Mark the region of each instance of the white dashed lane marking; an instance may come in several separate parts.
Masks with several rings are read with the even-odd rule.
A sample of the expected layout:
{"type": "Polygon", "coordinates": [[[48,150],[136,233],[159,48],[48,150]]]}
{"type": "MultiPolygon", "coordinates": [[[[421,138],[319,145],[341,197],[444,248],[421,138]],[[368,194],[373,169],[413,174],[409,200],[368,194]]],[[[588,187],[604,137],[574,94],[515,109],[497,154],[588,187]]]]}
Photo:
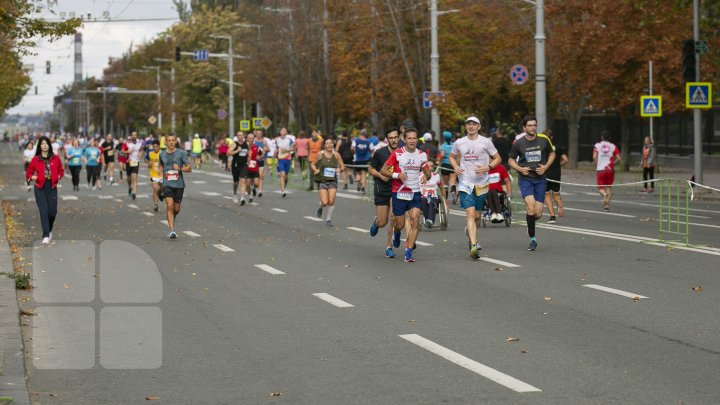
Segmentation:
{"type": "Polygon", "coordinates": [[[318,222],[322,222],[323,220],[324,219],[320,218],[309,216],[304,216],[304,218],[310,220],[318,222]]]}
{"type": "Polygon", "coordinates": [[[222,194],[215,192],[202,192],[203,195],[210,196],[219,196],[222,194]]]}
{"type": "Polygon", "coordinates": [[[487,257],[481,257],[480,260],[491,263],[500,265],[511,268],[517,267],[521,267],[520,266],[515,264],[487,257]]]}
{"type": "Polygon", "coordinates": [[[407,334],[398,336],[439,356],[469,370],[519,393],[534,392],[541,392],[542,390],[492,368],[464,356],[458,353],[446,348],[416,334],[407,334]]]}
{"type": "Polygon", "coordinates": [[[190,182],[193,184],[205,184],[208,182],[201,180],[195,180],[190,182]]]}
{"type": "Polygon", "coordinates": [[[354,307],[354,305],[353,305],[326,293],[316,293],[312,295],[335,306],[341,308],[354,307]]]}
{"type": "Polygon", "coordinates": [[[139,209],[139,207],[137,205],[133,204],[128,204],[127,207],[130,208],[135,209],[139,209]]]}
{"type": "Polygon", "coordinates": [[[149,212],[148,212],[144,211],[146,212],[141,213],[146,216],[153,217],[154,215],[153,213],[149,212]]]}
{"type": "Polygon", "coordinates": [[[101,199],[113,199],[113,196],[109,195],[99,195],[98,198],[101,199]]]}
{"type": "Polygon", "coordinates": [[[160,222],[167,226],[168,225],[168,221],[166,220],[161,220],[160,222]]]}
{"type": "Polygon", "coordinates": [[[78,200],[78,197],[73,195],[65,195],[61,196],[61,198],[63,201],[74,200],[78,200]]]}
{"type": "Polygon", "coordinates": [[[213,246],[220,250],[224,252],[234,252],[235,250],[229,247],[222,244],[214,244],[213,246]]]}
{"type": "Polygon", "coordinates": [[[364,229],[356,227],[346,227],[346,229],[355,231],[363,233],[367,233],[370,232],[366,229],[364,229]]]}
{"type": "Polygon", "coordinates": [[[283,275],[287,273],[285,273],[273,267],[266,264],[256,264],[255,267],[273,275],[283,275]]]}
{"type": "Polygon", "coordinates": [[[594,284],[587,284],[582,287],[592,288],[597,290],[606,292],[623,296],[630,298],[650,298],[645,296],[629,292],[608,287],[598,285],[594,284]]]}
{"type": "Polygon", "coordinates": [[[283,213],[287,213],[288,211],[283,209],[277,208],[272,208],[272,210],[278,212],[283,213]]]}
{"type": "Polygon", "coordinates": [[[355,195],[343,193],[336,193],[336,196],[339,197],[343,198],[359,200],[363,199],[363,196],[359,195],[355,195]]]}
{"type": "Polygon", "coordinates": [[[183,233],[191,237],[199,237],[202,236],[194,232],[190,231],[183,231],[183,233]]]}

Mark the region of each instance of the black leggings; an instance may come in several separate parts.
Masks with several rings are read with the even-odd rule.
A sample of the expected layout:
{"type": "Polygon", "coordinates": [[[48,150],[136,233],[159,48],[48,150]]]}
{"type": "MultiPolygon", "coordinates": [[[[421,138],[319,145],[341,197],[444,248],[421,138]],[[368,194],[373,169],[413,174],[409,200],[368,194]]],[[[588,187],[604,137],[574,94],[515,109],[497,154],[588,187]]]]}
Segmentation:
{"type": "Polygon", "coordinates": [[[643,170],[643,174],[644,188],[650,188],[654,189],[654,181],[647,181],[649,180],[653,180],[654,178],[654,167],[649,167],[645,168],[644,166],[643,170]]]}
{"type": "Polygon", "coordinates": [[[34,192],[37,206],[39,210],[42,230],[43,234],[43,238],[49,237],[50,232],[52,232],[54,223],[57,213],[57,189],[51,187],[51,181],[46,180],[42,189],[34,187],[34,192]]]}
{"type": "Polygon", "coordinates": [[[86,166],[87,176],[87,180],[91,187],[96,185],[96,183],[98,179],[101,168],[101,167],[102,166],[99,165],[95,166],[86,166]]]}
{"type": "Polygon", "coordinates": [[[79,187],[80,175],[80,173],[82,166],[69,166],[69,168],[71,172],[72,179],[72,183],[74,187],[79,187]]]}
{"type": "Polygon", "coordinates": [[[421,209],[426,220],[430,220],[433,224],[435,221],[437,201],[437,197],[428,197],[422,199],[421,204],[421,209]]]}
{"type": "Polygon", "coordinates": [[[502,205],[500,199],[499,194],[497,190],[489,189],[487,199],[488,207],[491,213],[501,213],[502,205]]]}

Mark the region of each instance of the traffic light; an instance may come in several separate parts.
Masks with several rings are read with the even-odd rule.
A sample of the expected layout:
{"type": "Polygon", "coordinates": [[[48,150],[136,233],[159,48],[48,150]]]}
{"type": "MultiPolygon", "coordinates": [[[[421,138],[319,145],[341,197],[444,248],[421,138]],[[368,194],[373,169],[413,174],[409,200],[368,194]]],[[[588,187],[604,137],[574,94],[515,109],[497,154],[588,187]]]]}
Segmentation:
{"type": "Polygon", "coordinates": [[[51,63],[50,61],[46,61],[46,74],[51,74],[51,63]]]}
{"type": "Polygon", "coordinates": [[[180,47],[176,47],[175,50],[175,61],[180,61],[181,54],[181,50],[180,47]]]}
{"type": "Polygon", "coordinates": [[[682,64],[683,80],[686,82],[693,82],[697,81],[696,74],[696,63],[695,44],[693,40],[687,40],[683,42],[682,55],[682,64]]]}
{"type": "Polygon", "coordinates": [[[257,117],[257,103],[251,103],[251,117],[257,117]]]}

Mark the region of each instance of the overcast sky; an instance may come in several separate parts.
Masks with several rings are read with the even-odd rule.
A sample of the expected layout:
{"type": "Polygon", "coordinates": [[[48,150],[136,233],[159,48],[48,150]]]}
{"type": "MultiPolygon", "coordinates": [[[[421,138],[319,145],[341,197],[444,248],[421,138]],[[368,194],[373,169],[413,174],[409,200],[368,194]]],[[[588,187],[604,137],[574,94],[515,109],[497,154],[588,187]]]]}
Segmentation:
{"type": "MultiPolygon", "coordinates": [[[[8,111],[8,114],[16,114],[37,113],[41,111],[53,111],[53,98],[61,85],[71,83],[74,77],[74,50],[73,37],[68,36],[51,43],[45,40],[38,41],[38,46],[32,50],[35,55],[24,58],[23,63],[34,65],[35,69],[30,75],[34,85],[19,105],[8,111]],[[47,76],[45,66],[46,61],[51,61],[51,74],[47,76]],[[35,95],[34,86],[38,86],[38,96],[35,95]]],[[[156,35],[170,27],[175,21],[100,22],[84,23],[80,30],[83,35],[83,77],[101,77],[103,69],[107,66],[109,57],[118,57],[128,50],[131,43],[133,47],[150,40],[156,35]]],[[[51,11],[45,10],[43,16],[49,19],[59,19],[60,12],[90,15],[100,19],[105,11],[109,12],[110,19],[119,19],[178,18],[171,0],[59,0],[51,11]]]]}

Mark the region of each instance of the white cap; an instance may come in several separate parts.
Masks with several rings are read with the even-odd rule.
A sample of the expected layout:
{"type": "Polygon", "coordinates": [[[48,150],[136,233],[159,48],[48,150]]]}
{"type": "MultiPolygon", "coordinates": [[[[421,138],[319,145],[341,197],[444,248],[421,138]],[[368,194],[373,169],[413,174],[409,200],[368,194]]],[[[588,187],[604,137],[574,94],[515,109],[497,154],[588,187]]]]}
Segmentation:
{"type": "Polygon", "coordinates": [[[431,141],[432,139],[432,134],[431,134],[428,132],[423,135],[424,140],[427,141],[431,141]]]}
{"type": "Polygon", "coordinates": [[[199,138],[199,134],[197,132],[194,136],[194,138],[199,138]]]}
{"type": "Polygon", "coordinates": [[[473,121],[472,122],[478,123],[476,124],[480,125],[481,124],[479,119],[476,116],[472,115],[467,118],[466,117],[465,123],[473,121]]]}

